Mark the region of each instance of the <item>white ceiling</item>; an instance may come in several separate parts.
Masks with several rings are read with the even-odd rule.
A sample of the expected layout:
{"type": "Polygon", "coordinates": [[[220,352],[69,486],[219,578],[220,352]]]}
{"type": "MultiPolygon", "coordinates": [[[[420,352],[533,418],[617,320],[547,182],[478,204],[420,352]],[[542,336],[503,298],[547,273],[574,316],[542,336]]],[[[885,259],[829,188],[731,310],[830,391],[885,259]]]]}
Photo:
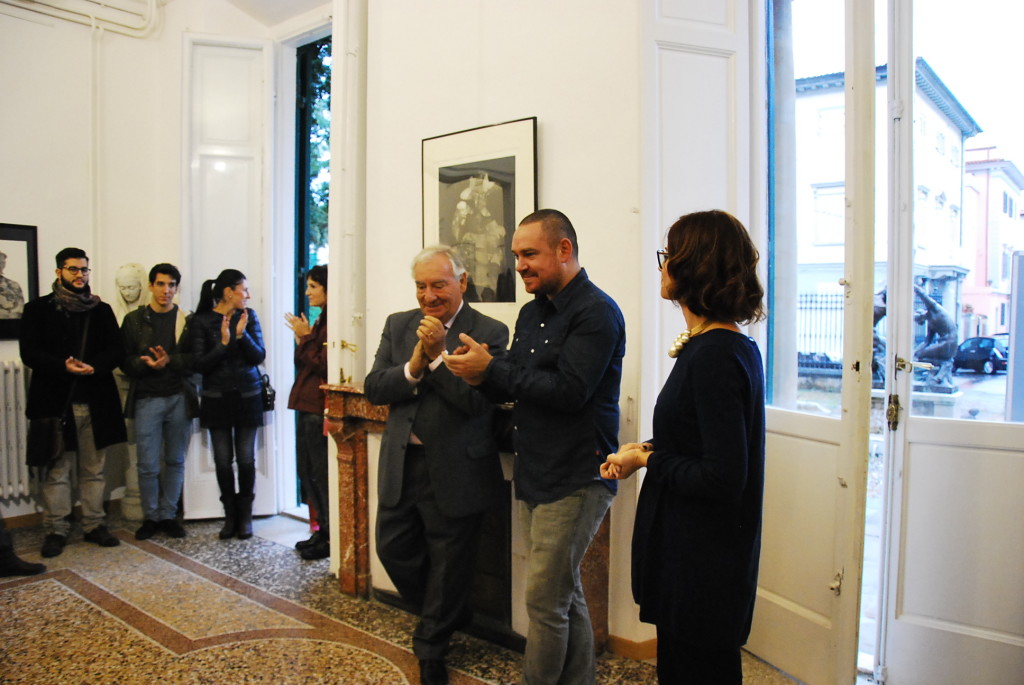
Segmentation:
{"type": "Polygon", "coordinates": [[[318,7],[328,4],[328,0],[226,0],[231,4],[237,7],[244,12],[266,26],[274,26],[318,7]]]}

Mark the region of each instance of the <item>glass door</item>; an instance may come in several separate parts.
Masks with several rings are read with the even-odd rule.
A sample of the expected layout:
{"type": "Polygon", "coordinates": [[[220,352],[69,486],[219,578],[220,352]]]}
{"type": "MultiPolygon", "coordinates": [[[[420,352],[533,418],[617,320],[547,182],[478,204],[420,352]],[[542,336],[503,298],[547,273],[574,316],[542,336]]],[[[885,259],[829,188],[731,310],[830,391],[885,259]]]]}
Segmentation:
{"type": "Polygon", "coordinates": [[[1016,166],[1023,149],[1017,120],[1022,107],[1015,88],[1004,87],[1003,69],[1016,58],[1016,29],[1024,16],[1016,3],[993,1],[970,6],[935,0],[892,0],[890,9],[891,43],[888,66],[891,155],[889,263],[885,317],[887,412],[878,429],[888,447],[884,513],[886,518],[876,674],[890,683],[1016,682],[1024,670],[1024,595],[1016,575],[1024,565],[1024,537],[1015,534],[1024,511],[1017,489],[1024,478],[1024,425],[1018,423],[1016,333],[1019,273],[1014,267],[1023,246],[1019,201],[1024,180],[1016,166]]]}

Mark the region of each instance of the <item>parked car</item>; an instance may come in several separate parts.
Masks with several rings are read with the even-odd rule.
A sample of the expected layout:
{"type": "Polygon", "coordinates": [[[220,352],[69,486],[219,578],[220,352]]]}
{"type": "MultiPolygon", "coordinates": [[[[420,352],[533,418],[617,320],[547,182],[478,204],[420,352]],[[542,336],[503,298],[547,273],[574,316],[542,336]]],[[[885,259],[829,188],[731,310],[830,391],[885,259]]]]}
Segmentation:
{"type": "Polygon", "coordinates": [[[1007,371],[1008,355],[1008,334],[997,334],[993,337],[971,337],[960,344],[953,359],[953,371],[955,372],[961,369],[970,369],[980,373],[993,374],[999,371],[1007,371]]]}

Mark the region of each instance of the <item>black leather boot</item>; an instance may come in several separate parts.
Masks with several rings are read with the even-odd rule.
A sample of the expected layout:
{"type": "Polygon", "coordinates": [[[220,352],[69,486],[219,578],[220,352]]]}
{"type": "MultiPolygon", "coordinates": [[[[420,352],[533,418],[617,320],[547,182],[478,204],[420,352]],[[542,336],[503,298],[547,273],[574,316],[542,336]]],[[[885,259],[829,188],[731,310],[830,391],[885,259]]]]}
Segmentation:
{"type": "Polygon", "coordinates": [[[253,537],[252,520],[252,506],[254,495],[236,495],[237,527],[237,538],[244,540],[253,537]]]}
{"type": "Polygon", "coordinates": [[[236,535],[238,528],[236,498],[234,494],[229,495],[222,495],[220,499],[224,505],[225,517],[224,525],[218,535],[219,539],[224,540],[232,538],[236,535]]]}
{"type": "Polygon", "coordinates": [[[47,570],[45,564],[27,562],[21,559],[11,549],[0,550],[0,577],[23,576],[37,575],[47,570]]]}

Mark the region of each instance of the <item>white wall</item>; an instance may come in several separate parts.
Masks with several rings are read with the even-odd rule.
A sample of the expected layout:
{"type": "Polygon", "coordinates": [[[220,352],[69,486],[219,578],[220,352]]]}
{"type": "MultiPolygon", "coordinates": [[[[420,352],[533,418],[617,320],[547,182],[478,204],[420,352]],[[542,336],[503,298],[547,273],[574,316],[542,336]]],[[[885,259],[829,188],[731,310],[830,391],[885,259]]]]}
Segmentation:
{"type": "MultiPolygon", "coordinates": [[[[362,350],[370,366],[384,318],[391,312],[416,306],[407,263],[422,245],[420,155],[422,138],[528,116],[537,116],[539,205],[564,210],[578,228],[582,262],[595,282],[617,300],[626,316],[629,343],[623,377],[623,439],[637,439],[636,417],[628,415],[638,388],[639,283],[640,205],[640,19],[636,6],[612,0],[502,3],[495,0],[460,0],[446,3],[371,3],[368,41],[367,258],[369,302],[362,350]]],[[[182,32],[254,38],[281,37],[223,1],[175,0],[164,5],[163,24],[144,41],[106,33],[94,40],[88,28],[54,20],[26,21],[0,13],[0,86],[5,94],[0,113],[0,221],[38,226],[42,293],[49,289],[52,254],[70,243],[85,248],[93,258],[95,291],[109,301],[114,295],[113,272],[122,262],[181,262],[182,32]]],[[[636,612],[628,593],[629,539],[635,489],[629,485],[613,510],[611,633],[629,639],[648,639],[652,633],[634,631],[636,612]]],[[[0,514],[11,516],[32,512],[31,502],[0,500],[0,514]]],[[[18,358],[16,342],[0,341],[0,360],[18,358]]],[[[187,285],[212,275],[185,273],[187,285]]]]}
{"type": "MultiPolygon", "coordinates": [[[[421,139],[534,115],[538,120],[538,206],[564,210],[578,231],[581,262],[592,279],[619,303],[627,323],[627,352],[622,385],[622,409],[636,405],[625,399],[637,393],[640,279],[637,268],[654,260],[640,257],[640,15],[637,5],[610,0],[564,0],[555,4],[539,0],[511,3],[494,0],[459,0],[442,3],[391,2],[370,4],[368,33],[367,196],[367,273],[369,277],[365,348],[370,366],[387,314],[416,306],[408,262],[423,245],[420,190],[421,139]]],[[[629,553],[634,491],[630,484],[613,507],[610,633],[638,642],[654,636],[636,622],[636,608],[629,596],[629,553]]],[[[624,411],[622,439],[636,439],[635,416],[629,425],[624,411]]]]}
{"type": "MultiPolygon", "coordinates": [[[[180,224],[182,31],[263,38],[268,30],[227,3],[210,0],[177,0],[164,6],[162,25],[146,40],[107,33],[94,35],[88,27],[12,10],[0,16],[0,92],[4,92],[0,121],[0,221],[38,226],[40,294],[48,293],[54,276],[53,255],[70,244],[85,249],[91,258],[93,292],[112,302],[116,267],[125,262],[182,262],[180,224]]],[[[31,500],[0,500],[0,513],[7,517],[33,512],[31,500]]],[[[17,341],[0,341],[0,360],[18,359],[17,341]]],[[[182,281],[200,280],[211,276],[185,273],[182,281]]]]}

